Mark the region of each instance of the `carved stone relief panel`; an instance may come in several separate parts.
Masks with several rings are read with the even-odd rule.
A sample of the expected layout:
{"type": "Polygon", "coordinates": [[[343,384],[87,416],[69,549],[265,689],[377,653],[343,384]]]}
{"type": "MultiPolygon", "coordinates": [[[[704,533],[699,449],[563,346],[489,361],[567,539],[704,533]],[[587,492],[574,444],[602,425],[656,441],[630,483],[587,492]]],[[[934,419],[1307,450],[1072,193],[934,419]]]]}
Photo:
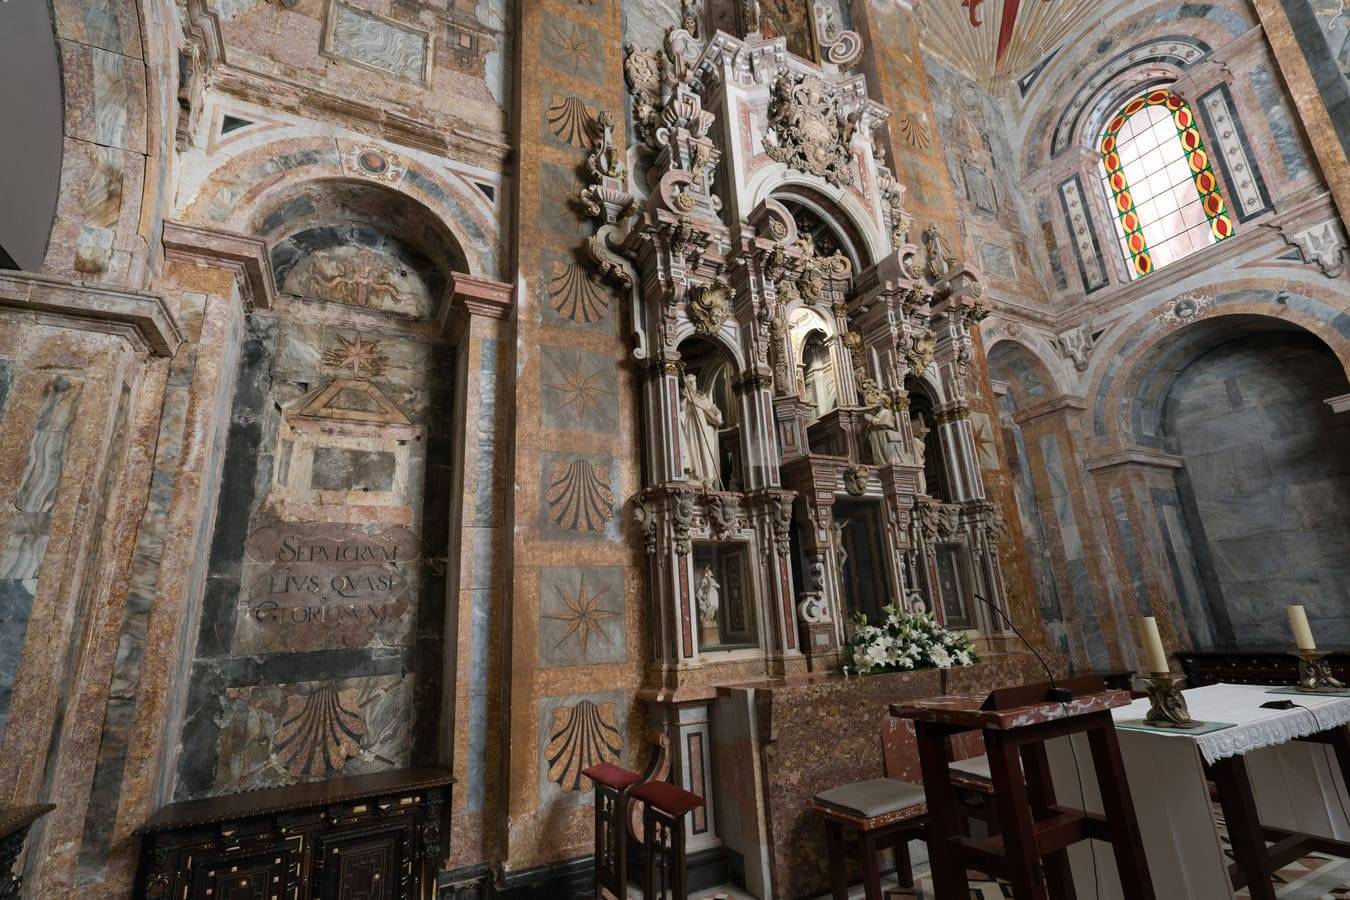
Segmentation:
{"type": "Polygon", "coordinates": [[[552,250],[546,250],[541,253],[540,302],[539,307],[542,324],[610,333],[614,332],[614,318],[611,314],[612,295],[608,288],[598,281],[589,269],[578,262],[571,254],[552,250]]]}
{"type": "Polygon", "coordinates": [[[341,245],[320,250],[301,259],[288,273],[281,287],[286,293],[418,317],[428,316],[434,303],[429,287],[408,264],[389,253],[363,246],[341,245]]]}
{"type": "Polygon", "coordinates": [[[411,714],[412,675],[381,676],[226,688],[222,708],[216,783],[221,792],[244,791],[281,784],[365,773],[407,765],[411,741],[407,723],[411,714]]]}
{"type": "Polygon", "coordinates": [[[574,430],[610,433],[616,431],[617,383],[617,365],[613,358],[562,347],[541,345],[540,420],[546,427],[574,430]]]}
{"type": "Polygon", "coordinates": [[[617,567],[542,567],[539,576],[539,662],[541,666],[567,666],[623,662],[626,657],[625,632],[624,569],[617,567]]]}
{"type": "Polygon", "coordinates": [[[591,84],[600,84],[606,69],[606,45],[600,34],[594,29],[580,23],[560,18],[545,21],[543,32],[542,57],[545,64],[554,69],[571,75],[591,84]]]}
{"type": "Polygon", "coordinates": [[[539,795],[541,807],[559,803],[587,803],[593,799],[592,782],[580,773],[584,768],[604,762],[621,763],[626,743],[628,705],[626,693],[621,690],[543,699],[539,701],[539,795]]]}
{"type": "Polygon", "coordinates": [[[540,521],[541,537],[546,540],[618,540],[619,532],[616,517],[616,499],[619,495],[617,462],[612,456],[561,452],[540,454],[540,521]]]}

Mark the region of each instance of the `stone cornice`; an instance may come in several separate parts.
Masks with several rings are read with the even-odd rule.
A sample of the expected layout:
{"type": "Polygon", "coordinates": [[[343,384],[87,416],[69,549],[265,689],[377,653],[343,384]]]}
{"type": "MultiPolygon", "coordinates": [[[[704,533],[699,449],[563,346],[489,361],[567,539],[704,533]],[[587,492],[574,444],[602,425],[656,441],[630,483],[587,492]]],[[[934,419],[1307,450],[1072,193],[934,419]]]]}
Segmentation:
{"type": "Polygon", "coordinates": [[[163,227],[162,242],[166,259],[204,262],[235,272],[243,305],[247,313],[258,309],[272,309],[276,295],[276,289],[266,241],[261,238],[217,229],[166,220],[163,227]]]}
{"type": "Polygon", "coordinates": [[[1334,413],[1339,413],[1350,412],[1350,393],[1348,393],[1326,399],[1324,402],[1329,405],[1334,413]]]}
{"type": "Polygon", "coordinates": [[[1170,470],[1182,468],[1184,464],[1181,457],[1158,450],[1143,448],[1134,448],[1118,451],[1089,459],[1085,463],[1085,468],[1090,471],[1102,471],[1122,467],[1170,470]]]}
{"type": "Polygon", "coordinates": [[[174,356],[184,337],[179,324],[161,296],[137,291],[72,282],[56,277],[15,271],[0,273],[0,308],[20,310],[76,328],[121,336],[159,356],[174,356]]]}
{"type": "Polygon", "coordinates": [[[1046,400],[1021,410],[1016,411],[1013,416],[1014,421],[1020,425],[1051,415],[1059,413],[1076,413],[1084,411],[1088,408],[1088,403],[1083,396],[1064,394],[1046,400]]]}
{"type": "Polygon", "coordinates": [[[492,168],[501,168],[510,159],[512,148],[504,135],[455,116],[445,116],[443,121],[425,121],[347,96],[338,95],[271,75],[264,75],[233,65],[222,65],[212,70],[211,87],[247,102],[306,118],[338,123],[394,144],[492,168]]]}
{"type": "Polygon", "coordinates": [[[439,330],[442,335],[453,339],[467,321],[474,317],[496,320],[508,320],[515,308],[515,286],[510,284],[457,272],[451,274],[451,283],[447,292],[448,300],[442,303],[438,323],[439,330]]]}

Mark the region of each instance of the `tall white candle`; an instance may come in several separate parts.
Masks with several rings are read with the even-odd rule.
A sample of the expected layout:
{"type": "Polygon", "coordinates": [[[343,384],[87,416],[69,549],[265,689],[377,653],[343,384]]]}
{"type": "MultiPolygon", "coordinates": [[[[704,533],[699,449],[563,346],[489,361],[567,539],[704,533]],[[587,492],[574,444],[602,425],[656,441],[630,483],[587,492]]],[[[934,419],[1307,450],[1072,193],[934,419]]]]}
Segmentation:
{"type": "Polygon", "coordinates": [[[1166,653],[1161,638],[1155,617],[1140,617],[1138,627],[1140,639],[1144,654],[1144,661],[1149,672],[1153,674],[1161,674],[1168,673],[1170,669],[1166,653]]]}
{"type": "Polygon", "coordinates": [[[1304,606],[1300,605],[1289,605],[1287,609],[1288,618],[1295,639],[1296,647],[1300,650],[1312,651],[1316,648],[1304,606]]]}

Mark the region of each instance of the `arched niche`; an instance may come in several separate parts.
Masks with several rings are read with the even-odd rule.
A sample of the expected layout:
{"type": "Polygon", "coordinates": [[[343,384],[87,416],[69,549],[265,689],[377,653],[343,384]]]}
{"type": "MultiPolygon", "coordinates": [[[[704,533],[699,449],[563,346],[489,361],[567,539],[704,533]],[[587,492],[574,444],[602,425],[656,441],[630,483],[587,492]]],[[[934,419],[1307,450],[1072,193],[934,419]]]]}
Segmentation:
{"type": "Polygon", "coordinates": [[[851,217],[843,212],[834,202],[807,188],[800,186],[787,186],[774,191],[771,196],[788,210],[796,224],[799,238],[810,237],[818,256],[827,257],[839,251],[848,259],[854,273],[861,272],[873,262],[864,236],[851,217]]]}
{"type": "Polygon", "coordinates": [[[923,455],[925,491],[928,495],[949,503],[955,496],[950,486],[951,482],[945,462],[943,449],[940,443],[935,410],[938,404],[936,392],[925,379],[909,376],[904,383],[909,399],[909,413],[916,442],[921,440],[924,445],[923,455]]]}
{"type": "Polygon", "coordinates": [[[1305,604],[1320,643],[1335,644],[1350,641],[1350,613],[1344,601],[1350,562],[1350,416],[1335,413],[1325,400],[1350,392],[1344,367],[1327,345],[1313,334],[1286,321],[1256,316],[1231,316],[1202,321],[1170,337],[1131,392],[1131,423],[1136,436],[1173,459],[1174,492],[1154,484],[1153,494],[1161,536],[1182,568],[1183,607],[1192,641],[1202,647],[1216,645],[1264,646],[1288,643],[1283,608],[1290,603],[1305,604]]]}
{"type": "Polygon", "coordinates": [[[835,330],[833,323],[817,310],[798,304],[787,312],[788,332],[796,368],[799,396],[815,407],[813,419],[817,419],[841,405],[840,381],[833,362],[830,346],[835,330]]]}
{"type": "Polygon", "coordinates": [[[1056,396],[1059,392],[1051,370],[1034,351],[1022,344],[1010,339],[1003,339],[995,343],[987,352],[990,377],[1007,384],[1013,407],[1017,409],[1023,409],[1056,396]]]}
{"type": "MultiPolygon", "coordinates": [[[[725,348],[715,341],[700,337],[689,337],[678,346],[686,380],[692,377],[695,388],[703,395],[709,398],[719,413],[720,421],[717,426],[718,489],[737,490],[744,483],[741,447],[741,414],[734,386],[738,373],[735,361],[725,348]]],[[[688,445],[697,439],[690,435],[690,426],[682,420],[687,413],[684,394],[686,382],[681,383],[681,408],[682,426],[686,440],[686,456],[694,450],[688,445]]]]}
{"type": "Polygon", "coordinates": [[[433,213],[409,196],[372,182],[338,179],[321,179],[299,184],[255,212],[249,230],[268,239],[275,278],[282,293],[420,319],[435,317],[445,300],[452,272],[467,272],[465,257],[454,238],[433,213]]]}

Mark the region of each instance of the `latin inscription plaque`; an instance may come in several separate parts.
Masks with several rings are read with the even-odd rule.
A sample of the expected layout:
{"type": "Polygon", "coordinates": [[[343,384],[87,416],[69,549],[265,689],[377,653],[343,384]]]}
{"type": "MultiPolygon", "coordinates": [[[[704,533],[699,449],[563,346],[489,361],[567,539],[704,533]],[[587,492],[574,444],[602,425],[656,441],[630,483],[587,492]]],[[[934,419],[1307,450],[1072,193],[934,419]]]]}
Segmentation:
{"type": "Polygon", "coordinates": [[[409,642],[418,571],[418,545],[413,531],[405,526],[376,527],[327,524],[283,524],[264,527],[249,537],[245,567],[245,589],[239,603],[233,650],[238,654],[292,652],[337,648],[404,645],[409,642]]]}

